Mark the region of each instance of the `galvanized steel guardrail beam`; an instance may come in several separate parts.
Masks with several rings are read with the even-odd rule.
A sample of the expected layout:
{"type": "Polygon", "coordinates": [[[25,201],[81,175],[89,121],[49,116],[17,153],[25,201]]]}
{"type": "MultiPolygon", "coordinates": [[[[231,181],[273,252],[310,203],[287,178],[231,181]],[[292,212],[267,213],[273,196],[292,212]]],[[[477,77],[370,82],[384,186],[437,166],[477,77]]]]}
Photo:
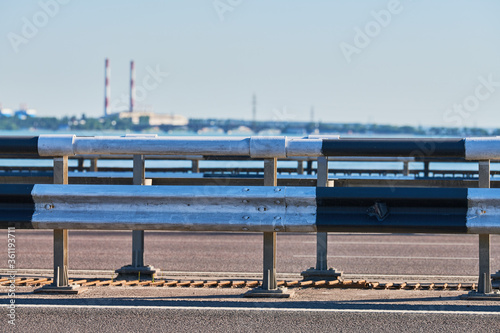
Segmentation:
{"type": "Polygon", "coordinates": [[[254,136],[250,137],[170,137],[148,136],[144,137],[132,136],[112,136],[78,137],[74,135],[41,135],[32,137],[0,137],[0,154],[8,154],[50,156],[69,156],[91,154],[157,154],[174,155],[249,156],[253,158],[280,158],[306,156],[401,156],[465,158],[467,160],[488,160],[500,158],[500,137],[437,139],[429,138],[397,139],[331,138],[327,137],[309,138],[288,138],[283,136],[269,137],[254,136]]]}
{"type": "Polygon", "coordinates": [[[202,231],[299,232],[372,232],[447,233],[500,234],[500,189],[344,188],[208,186],[204,187],[190,186],[71,185],[17,185],[0,185],[0,227],[32,228],[36,229],[177,230],[202,231]]]}

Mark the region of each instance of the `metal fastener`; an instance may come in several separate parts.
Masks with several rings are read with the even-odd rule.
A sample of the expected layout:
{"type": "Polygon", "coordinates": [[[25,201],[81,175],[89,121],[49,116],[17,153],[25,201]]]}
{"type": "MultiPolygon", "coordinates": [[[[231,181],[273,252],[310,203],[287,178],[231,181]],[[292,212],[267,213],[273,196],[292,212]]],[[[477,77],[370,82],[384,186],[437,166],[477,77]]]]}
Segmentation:
{"type": "Polygon", "coordinates": [[[267,208],[263,206],[259,207],[258,206],[258,211],[262,212],[267,210],[267,208]]]}
{"type": "Polygon", "coordinates": [[[46,204],[45,207],[45,209],[49,210],[53,208],[54,206],[51,204],[46,204]]]}
{"type": "Polygon", "coordinates": [[[251,217],[248,216],[243,216],[243,219],[247,220],[251,217]]]}

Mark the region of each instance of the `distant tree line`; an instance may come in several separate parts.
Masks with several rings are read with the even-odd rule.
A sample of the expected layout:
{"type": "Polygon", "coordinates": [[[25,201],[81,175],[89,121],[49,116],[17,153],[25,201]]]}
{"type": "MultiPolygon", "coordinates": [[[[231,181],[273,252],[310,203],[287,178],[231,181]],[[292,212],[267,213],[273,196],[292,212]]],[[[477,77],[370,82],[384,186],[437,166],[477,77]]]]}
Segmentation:
{"type": "Polygon", "coordinates": [[[378,124],[344,123],[324,123],[276,121],[257,121],[230,119],[190,119],[187,126],[179,127],[164,125],[151,128],[147,119],[134,125],[130,118],[121,119],[114,115],[104,118],[93,118],[83,115],[79,118],[75,116],[58,118],[54,117],[28,117],[24,119],[16,117],[0,117],[0,130],[14,130],[33,129],[59,131],[57,130],[71,131],[69,130],[100,131],[112,130],[123,131],[139,131],[155,130],[159,131],[182,130],[195,132],[208,128],[220,129],[225,132],[237,129],[242,127],[246,127],[256,133],[268,130],[278,130],[285,134],[333,133],[371,135],[369,134],[409,135],[456,136],[477,136],[500,135],[500,129],[490,130],[475,127],[471,128],[427,127],[401,126],[378,124]]]}

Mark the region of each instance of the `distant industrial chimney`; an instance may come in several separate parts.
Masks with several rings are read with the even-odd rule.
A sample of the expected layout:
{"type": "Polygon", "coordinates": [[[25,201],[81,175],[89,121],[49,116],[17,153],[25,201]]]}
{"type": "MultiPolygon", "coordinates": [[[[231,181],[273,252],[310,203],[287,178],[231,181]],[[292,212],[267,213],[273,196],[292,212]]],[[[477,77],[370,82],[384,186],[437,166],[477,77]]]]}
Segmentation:
{"type": "Polygon", "coordinates": [[[129,109],[130,112],[134,111],[135,93],[135,73],[134,62],[133,59],[130,63],[130,111],[129,109]]]}
{"type": "Polygon", "coordinates": [[[110,87],[109,83],[110,73],[109,60],[107,57],[105,60],[105,86],[104,111],[104,115],[105,117],[109,115],[109,105],[110,91],[110,87]]]}

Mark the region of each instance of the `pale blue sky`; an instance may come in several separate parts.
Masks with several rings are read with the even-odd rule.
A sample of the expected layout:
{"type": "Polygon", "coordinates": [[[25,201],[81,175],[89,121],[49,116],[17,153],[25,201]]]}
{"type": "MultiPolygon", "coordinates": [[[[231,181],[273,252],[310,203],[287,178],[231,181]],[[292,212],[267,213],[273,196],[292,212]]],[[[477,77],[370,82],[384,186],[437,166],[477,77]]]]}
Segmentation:
{"type": "Polygon", "coordinates": [[[399,1],[253,0],[126,1],[64,0],[53,17],[45,14],[41,4],[59,0],[11,0],[0,2],[0,101],[4,107],[15,108],[22,102],[38,110],[39,115],[79,115],[100,116],[103,112],[103,84],[104,58],[109,57],[111,65],[111,102],[119,107],[121,99],[127,101],[130,59],[135,59],[139,87],[151,68],[170,73],[137,104],[162,113],[179,113],[188,117],[251,118],[251,96],[255,91],[258,101],[258,120],[309,120],[310,108],[314,104],[316,120],[327,122],[371,122],[407,125],[467,126],[500,127],[500,1],[490,0],[403,0],[399,1]],[[341,45],[355,45],[356,29],[375,28],[368,46],[359,47],[348,62],[341,49],[341,45]],[[388,24],[377,25],[372,11],[388,10],[392,5],[395,9],[388,24]],[[41,27],[32,36],[23,32],[26,20],[41,27]],[[231,10],[219,14],[213,3],[228,6],[231,10]]]}

